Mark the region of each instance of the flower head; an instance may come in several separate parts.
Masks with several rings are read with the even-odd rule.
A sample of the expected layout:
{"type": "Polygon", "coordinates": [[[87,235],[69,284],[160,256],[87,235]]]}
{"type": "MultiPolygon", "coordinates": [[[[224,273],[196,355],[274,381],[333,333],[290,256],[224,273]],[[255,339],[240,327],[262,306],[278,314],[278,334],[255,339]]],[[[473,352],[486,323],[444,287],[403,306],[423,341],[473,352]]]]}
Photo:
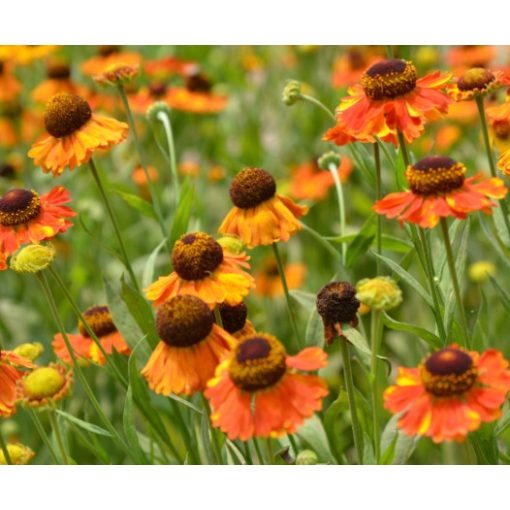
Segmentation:
{"type": "Polygon", "coordinates": [[[24,343],[16,347],[13,351],[13,353],[26,359],[30,361],[34,361],[41,356],[44,351],[44,347],[42,343],[38,342],[33,342],[31,343],[24,343]]]}
{"type": "Polygon", "coordinates": [[[188,295],[179,295],[173,297],[157,309],[156,325],[157,331],[161,340],[147,362],[141,373],[147,380],[150,388],[157,393],[168,395],[173,393],[190,395],[205,388],[207,381],[214,375],[214,371],[219,362],[225,357],[235,343],[235,339],[231,335],[214,323],[213,315],[208,305],[196,296],[188,295]]]}
{"type": "Polygon", "coordinates": [[[508,82],[501,71],[491,71],[482,67],[475,67],[464,72],[461,76],[457,78],[455,83],[450,85],[448,89],[448,94],[456,101],[471,100],[478,96],[483,96],[491,92],[503,84],[508,82]]]}
{"type": "Polygon", "coordinates": [[[134,67],[138,67],[141,62],[141,57],[137,52],[123,51],[121,47],[113,45],[103,45],[98,47],[97,55],[92,57],[81,64],[81,69],[83,73],[89,76],[97,76],[113,66],[120,65],[124,65],[134,67]]]}
{"type": "Polygon", "coordinates": [[[128,125],[114,119],[93,113],[88,102],[80,96],[66,93],[58,93],[47,102],[44,118],[47,133],[34,143],[27,155],[34,159],[34,164],[41,167],[45,173],[51,172],[56,176],[60,175],[67,166],[71,170],[88,161],[96,150],[108,150],[113,146],[123,141],[127,137],[128,125]]]}
{"type": "Polygon", "coordinates": [[[225,302],[218,305],[221,319],[221,327],[226,331],[237,338],[239,338],[248,334],[254,334],[255,330],[251,322],[247,319],[248,311],[245,303],[244,302],[234,305],[230,305],[225,302]]]}
{"type": "Polygon", "coordinates": [[[356,295],[356,290],[349,282],[341,281],[336,281],[330,283],[323,287],[317,295],[317,310],[323,321],[325,332],[325,339],[330,344],[336,336],[343,336],[342,328],[342,324],[346,323],[354,327],[358,324],[357,312],[360,306],[360,302],[356,295]]]}
{"type": "Polygon", "coordinates": [[[37,245],[33,244],[23,248],[12,257],[10,261],[10,268],[15,271],[21,273],[36,273],[45,269],[51,264],[55,256],[55,250],[52,244],[43,245],[41,244],[37,245]]]}
{"type": "MultiPolygon", "coordinates": [[[[261,267],[255,274],[255,288],[254,293],[261,296],[274,298],[284,295],[284,288],[280,277],[277,263],[274,257],[270,257],[263,261],[261,267]]],[[[306,273],[306,266],[298,262],[293,263],[286,263],[283,268],[289,290],[298,289],[303,284],[306,273]]]]}
{"type": "Polygon", "coordinates": [[[25,373],[25,369],[31,370],[35,365],[29,360],[13,352],[0,350],[0,417],[8,417],[15,413],[16,393],[16,383],[25,373]]]}
{"type": "MultiPolygon", "coordinates": [[[[11,443],[6,445],[7,450],[11,461],[13,465],[24,465],[28,464],[35,454],[30,448],[20,443],[11,443]]],[[[0,465],[7,465],[7,461],[2,450],[0,448],[0,465]]]]}
{"type": "Polygon", "coordinates": [[[120,63],[114,63],[108,67],[102,72],[93,76],[94,81],[100,85],[121,85],[129,82],[139,74],[139,68],[137,65],[133,66],[120,63]]]}
{"type": "Polygon", "coordinates": [[[479,210],[489,214],[495,203],[490,198],[502,199],[508,192],[502,180],[498,178],[484,179],[481,174],[466,178],[466,169],[464,165],[448,157],[442,156],[429,156],[408,167],[405,175],[410,187],[409,191],[392,193],[377,202],[373,208],[377,213],[382,214],[391,219],[397,217],[402,225],[406,221],[417,224],[423,228],[432,228],[438,223],[440,218],[451,216],[464,220],[469,212],[479,210]]]}
{"type": "Polygon", "coordinates": [[[357,296],[360,302],[372,309],[386,311],[394,308],[401,304],[402,300],[402,292],[395,281],[391,277],[385,276],[380,276],[370,279],[364,279],[359,281],[356,286],[357,296]]]}
{"type": "Polygon", "coordinates": [[[293,235],[302,228],[298,220],[302,216],[307,213],[308,208],[297,205],[291,200],[276,193],[276,184],[272,176],[264,170],[259,168],[246,168],[237,174],[230,186],[230,196],[234,206],[227,215],[219,229],[220,233],[238,236],[250,248],[260,245],[269,245],[278,241],[287,241],[293,235]]]}
{"type": "Polygon", "coordinates": [[[491,277],[494,277],[496,274],[496,268],[495,264],[489,261],[479,261],[470,265],[468,269],[468,275],[471,281],[478,283],[482,283],[486,281],[491,277]]]}
{"type": "Polygon", "coordinates": [[[249,268],[248,258],[244,253],[234,254],[225,249],[211,236],[203,232],[195,232],[183,235],[175,244],[172,253],[172,262],[174,270],[170,275],[161,277],[145,290],[147,298],[156,305],[160,305],[171,297],[180,294],[190,294],[195,295],[212,305],[226,301],[230,304],[236,304],[242,301],[254,284],[253,278],[243,268],[249,268]]]}
{"type": "Polygon", "coordinates": [[[285,86],[282,95],[282,100],[285,105],[291,106],[302,99],[301,91],[301,83],[296,80],[289,80],[285,86]]]}
{"type": "Polygon", "coordinates": [[[431,437],[436,444],[446,440],[463,441],[468,433],[479,428],[482,422],[490,422],[498,419],[501,414],[500,410],[510,389],[510,373],[508,363],[498,351],[490,349],[480,355],[476,352],[463,350],[455,344],[430,354],[417,368],[400,368],[395,385],[388,388],[384,394],[385,407],[393,413],[402,413],[397,426],[407,434],[431,437]]]}
{"type": "Polygon", "coordinates": [[[294,433],[304,420],[322,408],[322,400],[328,393],[326,385],[318,376],[305,373],[324,367],[327,363],[327,356],[321,349],[313,347],[305,349],[295,356],[288,356],[282,344],[273,336],[262,333],[241,337],[227,359],[217,368],[215,378],[209,381],[205,396],[209,399],[212,410],[211,418],[213,425],[218,427],[232,439],[246,440],[252,437],[276,437],[288,433],[294,433]]]}

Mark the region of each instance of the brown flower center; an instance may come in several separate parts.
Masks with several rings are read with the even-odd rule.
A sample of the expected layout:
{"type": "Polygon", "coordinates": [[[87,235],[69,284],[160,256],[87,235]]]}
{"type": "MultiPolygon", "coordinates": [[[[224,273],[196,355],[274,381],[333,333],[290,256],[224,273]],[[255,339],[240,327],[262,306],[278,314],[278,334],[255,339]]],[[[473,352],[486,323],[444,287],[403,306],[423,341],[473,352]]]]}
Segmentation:
{"type": "Polygon", "coordinates": [[[360,70],[364,68],[367,62],[365,55],[361,51],[357,50],[352,50],[348,52],[348,58],[351,70],[360,70]]]}
{"type": "Polygon", "coordinates": [[[4,226],[12,226],[25,224],[34,219],[39,215],[41,208],[41,200],[38,194],[34,190],[18,189],[14,189],[5,193],[0,200],[0,224],[4,226]]]}
{"type": "Polygon", "coordinates": [[[213,315],[206,303],[197,297],[189,295],[178,295],[166,302],[158,309],[156,319],[156,328],[161,340],[170,346],[175,347],[189,347],[198,343],[207,337],[212,329],[214,320],[213,315]]]}
{"type": "Polygon", "coordinates": [[[275,338],[270,335],[264,334],[259,334],[256,336],[250,336],[241,338],[233,353],[229,368],[229,375],[235,385],[242,390],[252,392],[268,388],[276,384],[282,378],[286,371],[286,354],[283,345],[275,338]]]}
{"type": "Polygon", "coordinates": [[[510,132],[510,122],[507,120],[501,120],[494,122],[492,126],[494,133],[499,140],[506,140],[509,138],[510,132]]]}
{"type": "Polygon", "coordinates": [[[219,307],[223,328],[228,332],[232,334],[237,332],[241,330],[244,326],[247,318],[247,308],[244,302],[242,302],[236,305],[230,305],[225,303],[220,304],[219,307]]]}
{"type": "Polygon", "coordinates": [[[422,195],[432,195],[440,193],[448,193],[462,187],[464,182],[466,170],[465,166],[448,157],[440,156],[429,156],[408,167],[405,175],[412,191],[417,194],[422,195]]]}
{"type": "Polygon", "coordinates": [[[477,369],[473,362],[472,358],[467,352],[457,348],[450,347],[437,351],[430,355],[420,367],[422,381],[427,391],[437,397],[448,397],[462,394],[469,390],[476,382],[478,374],[477,369]]]}
{"type": "MultiPolygon", "coordinates": [[[[88,326],[98,338],[111,334],[117,331],[117,329],[113,321],[109,308],[105,305],[97,305],[89,308],[82,314],[88,326]]],[[[90,336],[84,324],[80,322],[78,326],[81,334],[86,337],[90,337],[90,336]]]]}
{"type": "Polygon", "coordinates": [[[416,86],[417,74],[416,69],[412,63],[397,59],[391,59],[379,62],[370,67],[362,76],[361,82],[366,95],[371,99],[376,100],[393,99],[404,95],[414,90],[416,86]]]}
{"type": "Polygon", "coordinates": [[[270,199],[276,194],[276,184],[272,176],[265,170],[258,168],[245,168],[236,175],[230,186],[230,196],[234,205],[242,209],[253,208],[270,199]]]}
{"type": "Polygon", "coordinates": [[[56,138],[59,138],[70,135],[79,129],[90,120],[92,113],[91,109],[87,101],[76,95],[65,93],[59,93],[52,97],[46,106],[46,110],[44,116],[45,127],[50,134],[56,138]]]}
{"type": "Polygon", "coordinates": [[[186,81],[185,85],[187,90],[191,92],[206,93],[210,93],[212,86],[210,82],[204,75],[200,73],[196,73],[186,77],[186,81]]]}
{"type": "Polygon", "coordinates": [[[1,165],[0,166],[0,177],[7,178],[9,179],[15,176],[16,172],[16,168],[11,164],[9,163],[5,163],[1,165]]]}
{"type": "Polygon", "coordinates": [[[47,77],[50,79],[63,80],[67,80],[70,78],[71,72],[69,65],[61,63],[56,63],[54,64],[50,64],[47,69],[47,77]]]}
{"type": "Polygon", "coordinates": [[[356,314],[361,302],[356,298],[356,289],[350,283],[343,281],[329,283],[317,294],[317,309],[319,314],[327,324],[346,323],[350,323],[356,320],[356,314]]]}
{"type": "Polygon", "coordinates": [[[478,91],[482,92],[486,90],[491,83],[496,79],[493,73],[486,69],[480,67],[476,67],[465,72],[459,79],[457,83],[458,89],[462,91],[478,91]]]}
{"type": "Polygon", "coordinates": [[[152,98],[160,98],[165,95],[167,88],[165,84],[160,82],[154,82],[149,84],[149,92],[152,98]]]}
{"type": "Polygon", "coordinates": [[[180,277],[186,280],[198,280],[206,277],[218,267],[223,262],[223,250],[220,244],[215,241],[210,235],[202,232],[197,232],[184,235],[175,243],[172,253],[172,261],[174,269],[180,277]]]}
{"type": "Polygon", "coordinates": [[[116,45],[100,45],[98,48],[98,53],[103,57],[107,57],[116,53],[120,53],[120,47],[116,45]]]}

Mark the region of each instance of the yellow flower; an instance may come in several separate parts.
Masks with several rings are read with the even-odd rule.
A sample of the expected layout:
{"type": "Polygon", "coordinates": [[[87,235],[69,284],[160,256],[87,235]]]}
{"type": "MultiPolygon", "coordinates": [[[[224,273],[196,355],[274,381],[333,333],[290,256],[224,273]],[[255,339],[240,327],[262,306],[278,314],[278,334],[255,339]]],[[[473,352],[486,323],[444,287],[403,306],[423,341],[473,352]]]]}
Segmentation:
{"type": "MultiPolygon", "coordinates": [[[[23,465],[27,464],[33,458],[35,454],[29,447],[25,446],[20,443],[15,443],[6,445],[9,456],[13,465],[23,465]]],[[[0,465],[8,465],[6,460],[3,452],[0,448],[0,465]]]]}
{"type": "Polygon", "coordinates": [[[385,276],[382,276],[370,279],[364,279],[358,282],[356,287],[357,293],[357,297],[362,303],[371,308],[377,310],[389,310],[398,306],[402,301],[402,292],[396,283],[392,278],[385,276]]]}
{"type": "Polygon", "coordinates": [[[53,260],[55,256],[55,248],[50,244],[45,245],[33,244],[23,248],[11,258],[10,265],[11,269],[20,273],[36,273],[47,268],[53,260]]]}
{"type": "Polygon", "coordinates": [[[470,265],[468,269],[468,274],[470,279],[475,283],[482,283],[488,280],[490,276],[495,276],[496,272],[496,266],[492,262],[488,261],[479,261],[470,265]]]}
{"type": "Polygon", "coordinates": [[[42,343],[36,342],[31,343],[25,343],[21,344],[13,350],[14,353],[27,359],[33,361],[40,357],[44,351],[44,347],[42,343]]]}

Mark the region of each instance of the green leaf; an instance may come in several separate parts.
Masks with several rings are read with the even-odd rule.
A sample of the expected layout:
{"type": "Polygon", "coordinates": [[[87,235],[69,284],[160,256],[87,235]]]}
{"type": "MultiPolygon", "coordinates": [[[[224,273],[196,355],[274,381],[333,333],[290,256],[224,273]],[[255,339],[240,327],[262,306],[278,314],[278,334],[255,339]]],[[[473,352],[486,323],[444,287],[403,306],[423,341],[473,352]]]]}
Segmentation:
{"type": "Polygon", "coordinates": [[[139,212],[147,217],[153,219],[157,219],[153,208],[151,204],[140,197],[136,195],[125,192],[115,189],[112,190],[118,195],[129,205],[135,210],[139,212]]]}
{"type": "Polygon", "coordinates": [[[305,335],[305,346],[317,346],[323,348],[324,346],[324,327],[323,322],[316,309],[315,308],[310,311],[307,323],[305,335]]]}
{"type": "Polygon", "coordinates": [[[56,413],[60,415],[70,422],[91,433],[108,437],[113,437],[110,432],[94,424],[87,422],[76,417],[61,410],[56,409],[56,413]]]}
{"type": "Polygon", "coordinates": [[[195,189],[188,179],[182,187],[180,199],[174,219],[172,224],[169,242],[169,246],[173,246],[176,240],[183,235],[187,231],[195,194],[195,189]]]}
{"type": "Polygon", "coordinates": [[[131,383],[127,390],[123,414],[123,425],[125,434],[128,444],[132,450],[132,452],[139,464],[150,464],[149,460],[147,459],[140,446],[140,445],[134,420],[134,409],[132,391],[131,383]]]}
{"type": "Polygon", "coordinates": [[[396,464],[401,465],[406,463],[412,454],[420,438],[408,436],[397,428],[397,423],[400,417],[398,415],[394,415],[388,422],[381,436],[381,454],[380,464],[396,464]]]}
{"type": "Polygon", "coordinates": [[[435,349],[443,347],[442,343],[439,337],[433,333],[421,327],[414,325],[402,322],[397,321],[385,313],[383,315],[383,321],[386,326],[390,329],[397,331],[403,331],[411,333],[421,338],[426,341],[429,345],[435,349]]]}
{"type": "MultiPolygon", "coordinates": [[[[382,248],[399,253],[407,253],[413,248],[413,244],[406,240],[385,234],[382,234],[382,248]]],[[[346,234],[348,235],[339,236],[325,237],[328,241],[336,243],[349,243],[356,238],[356,234],[346,234]]],[[[374,244],[374,239],[371,243],[374,244]]]]}
{"type": "Polygon", "coordinates": [[[309,292],[298,290],[290,290],[290,294],[298,304],[308,310],[315,309],[316,305],[317,296],[309,292]]]}
{"type": "Polygon", "coordinates": [[[360,332],[356,329],[346,325],[342,325],[342,330],[344,335],[355,348],[362,353],[371,356],[371,350],[366,339],[362,336],[360,332]]]}
{"type": "Polygon", "coordinates": [[[349,406],[347,394],[346,390],[341,390],[337,398],[328,408],[325,412],[323,423],[331,445],[338,459],[341,459],[342,455],[352,443],[352,437],[350,421],[346,418],[349,411],[349,406]]]}
{"type": "Polygon", "coordinates": [[[501,299],[501,304],[508,310],[506,311],[510,311],[510,296],[506,291],[498,282],[492,275],[488,275],[492,284],[499,295],[501,299]]]}
{"type": "Polygon", "coordinates": [[[332,452],[326,432],[320,419],[315,414],[312,417],[305,421],[305,423],[298,429],[297,434],[301,439],[310,445],[311,449],[314,450],[318,457],[323,462],[337,464],[336,460],[332,452]]]}
{"type": "Polygon", "coordinates": [[[348,248],[346,254],[346,267],[352,267],[354,263],[358,262],[361,257],[367,252],[375,237],[376,233],[375,215],[371,215],[367,220],[358,234],[348,248]]]}
{"type": "Polygon", "coordinates": [[[403,152],[399,149],[395,163],[395,180],[397,188],[400,191],[406,189],[408,186],[407,180],[405,177],[405,173],[406,167],[403,156],[403,152]]]}
{"type": "Polygon", "coordinates": [[[165,245],[167,241],[165,238],[152,252],[148,258],[144,268],[142,280],[143,287],[147,287],[153,282],[154,278],[154,269],[157,258],[160,251],[165,245]]]}
{"type": "Polygon", "coordinates": [[[374,255],[379,258],[393,271],[403,280],[413,288],[426,302],[430,307],[433,307],[433,302],[431,297],[425,289],[413,276],[394,261],[384,256],[378,254],[374,252],[374,255]]]}

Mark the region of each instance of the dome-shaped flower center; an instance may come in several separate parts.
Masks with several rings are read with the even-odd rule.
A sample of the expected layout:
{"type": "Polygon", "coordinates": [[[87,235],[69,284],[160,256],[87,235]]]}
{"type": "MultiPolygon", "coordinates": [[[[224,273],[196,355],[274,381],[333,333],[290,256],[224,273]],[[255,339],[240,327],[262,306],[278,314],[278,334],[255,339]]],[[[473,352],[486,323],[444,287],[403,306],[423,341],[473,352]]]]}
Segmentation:
{"type": "Polygon", "coordinates": [[[499,120],[495,122],[494,122],[492,126],[493,131],[496,136],[499,140],[506,140],[509,138],[510,132],[510,122],[507,120],[499,120]]]}
{"type": "Polygon", "coordinates": [[[198,280],[206,277],[218,267],[223,262],[223,250],[220,244],[215,241],[210,235],[202,232],[197,232],[184,235],[175,243],[172,253],[172,261],[174,269],[180,277],[186,280],[198,280]]]}
{"type": "Polygon", "coordinates": [[[12,226],[25,224],[34,219],[39,215],[41,208],[41,201],[39,196],[34,190],[18,189],[13,189],[5,193],[0,200],[0,224],[4,226],[12,226]]]}
{"type": "Polygon", "coordinates": [[[242,209],[253,208],[270,199],[276,194],[276,184],[273,177],[265,170],[258,168],[245,168],[236,175],[230,186],[230,196],[234,205],[242,209]]]}
{"type": "Polygon", "coordinates": [[[376,100],[393,99],[404,95],[414,90],[416,86],[417,74],[416,69],[412,63],[397,59],[391,59],[379,62],[370,67],[362,76],[361,81],[365,94],[371,99],[376,100]]]}
{"type": "Polygon", "coordinates": [[[467,352],[457,348],[449,347],[435,352],[429,356],[421,366],[421,377],[424,385],[427,391],[437,397],[448,397],[462,394],[469,390],[476,382],[478,373],[472,358],[467,352]]]}
{"type": "Polygon", "coordinates": [[[56,368],[50,367],[42,367],[34,370],[26,376],[23,383],[24,393],[28,399],[38,399],[49,398],[55,395],[65,384],[65,378],[56,368]]]}
{"type": "Polygon", "coordinates": [[[160,98],[164,96],[166,92],[167,88],[165,84],[160,82],[154,82],[149,84],[149,92],[151,97],[154,98],[160,98]]]}
{"type": "Polygon", "coordinates": [[[475,91],[477,90],[481,92],[485,91],[492,82],[496,79],[493,73],[490,71],[481,67],[475,67],[465,72],[459,79],[457,83],[458,89],[462,91],[475,91]]]}
{"type": "Polygon", "coordinates": [[[408,167],[405,175],[412,191],[417,194],[424,195],[432,195],[440,193],[448,193],[462,187],[464,182],[466,170],[465,166],[448,157],[440,156],[429,156],[408,167]]]}
{"type": "Polygon", "coordinates": [[[16,172],[16,170],[15,166],[9,163],[5,163],[0,165],[0,177],[7,178],[9,179],[15,176],[16,172]]]}
{"type": "Polygon", "coordinates": [[[330,324],[341,323],[349,323],[355,320],[357,311],[360,305],[360,301],[356,298],[356,289],[348,282],[341,281],[330,283],[323,287],[317,296],[317,309],[323,320],[330,324]]]}
{"type": "Polygon", "coordinates": [[[79,96],[66,93],[59,93],[52,97],[46,106],[46,110],[44,116],[44,121],[47,131],[54,137],[59,138],[70,135],[79,129],[91,119],[92,112],[88,102],[79,96]]]}
{"type": "Polygon", "coordinates": [[[213,315],[206,303],[197,297],[189,295],[178,295],[163,304],[157,311],[156,324],[157,331],[161,340],[173,347],[189,347],[200,342],[208,336],[212,329],[214,320],[213,315]]]}
{"type": "Polygon", "coordinates": [[[232,334],[237,332],[241,330],[244,326],[246,321],[247,315],[247,308],[244,302],[242,302],[236,305],[230,305],[226,303],[219,304],[219,308],[222,322],[223,329],[232,334]]]}
{"type": "Polygon", "coordinates": [[[61,63],[56,63],[54,64],[50,64],[47,69],[47,77],[50,79],[63,80],[67,80],[70,78],[71,72],[69,65],[61,63]]]}
{"type": "MultiPolygon", "coordinates": [[[[97,306],[93,306],[87,309],[83,314],[84,319],[89,327],[94,333],[96,337],[100,338],[116,332],[117,330],[108,307],[105,305],[99,305],[97,306]]],[[[83,323],[79,323],[79,329],[82,335],[86,337],[90,336],[83,323]]]]}
{"type": "Polygon", "coordinates": [[[257,334],[259,335],[241,338],[233,353],[229,368],[229,373],[230,377],[236,386],[242,390],[252,392],[265,389],[274,385],[282,378],[286,371],[286,354],[283,345],[275,338],[270,335],[264,334],[257,334]]]}
{"type": "Polygon", "coordinates": [[[191,92],[204,93],[208,94],[211,90],[212,86],[210,82],[204,75],[200,73],[196,73],[186,77],[186,81],[185,85],[187,90],[191,92]]]}
{"type": "Polygon", "coordinates": [[[98,48],[98,53],[103,57],[107,57],[109,56],[120,52],[120,47],[116,45],[100,45],[98,48]]]}
{"type": "Polygon", "coordinates": [[[367,62],[367,58],[365,56],[361,51],[353,49],[348,52],[348,59],[351,70],[360,70],[364,68],[367,62]]]}

